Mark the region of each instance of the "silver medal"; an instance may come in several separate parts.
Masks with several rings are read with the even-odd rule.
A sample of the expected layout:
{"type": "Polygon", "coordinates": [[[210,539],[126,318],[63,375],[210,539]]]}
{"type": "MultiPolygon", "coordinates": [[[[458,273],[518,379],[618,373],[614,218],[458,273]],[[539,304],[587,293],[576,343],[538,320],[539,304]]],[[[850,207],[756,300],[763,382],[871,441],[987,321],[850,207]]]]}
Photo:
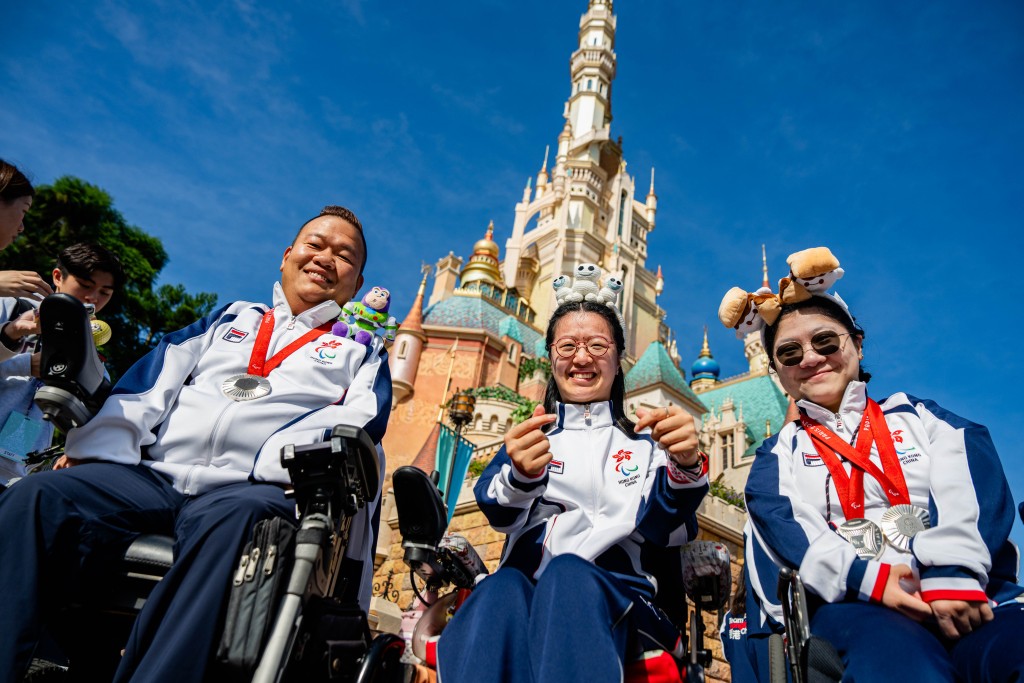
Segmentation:
{"type": "Polygon", "coordinates": [[[914,505],[902,504],[891,507],[881,514],[880,523],[881,529],[889,545],[902,552],[909,552],[910,546],[910,539],[930,526],[930,516],[928,510],[914,505]]]}
{"type": "Polygon", "coordinates": [[[840,535],[852,544],[857,555],[862,559],[871,560],[879,559],[883,553],[885,542],[881,528],[870,520],[863,518],[848,520],[839,526],[837,530],[840,535]]]}
{"type": "Polygon", "coordinates": [[[271,384],[265,377],[244,373],[227,378],[221,385],[222,392],[228,397],[236,401],[247,401],[263,397],[271,393],[271,384]]]}

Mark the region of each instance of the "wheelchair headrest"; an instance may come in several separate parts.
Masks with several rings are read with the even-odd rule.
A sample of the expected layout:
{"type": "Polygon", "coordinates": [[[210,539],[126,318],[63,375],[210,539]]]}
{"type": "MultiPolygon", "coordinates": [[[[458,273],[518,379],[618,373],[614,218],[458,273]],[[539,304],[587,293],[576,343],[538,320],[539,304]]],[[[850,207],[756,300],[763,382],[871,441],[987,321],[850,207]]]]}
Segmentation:
{"type": "Polygon", "coordinates": [[[403,466],[394,472],[392,480],[399,522],[399,528],[403,538],[403,545],[410,544],[436,549],[444,534],[447,524],[447,512],[438,487],[428,475],[418,468],[411,466],[403,466]]]}
{"type": "Polygon", "coordinates": [[[682,548],[683,576],[684,590],[693,603],[704,611],[717,611],[727,603],[731,593],[731,564],[729,551],[723,543],[701,540],[691,542],[682,548]]]}

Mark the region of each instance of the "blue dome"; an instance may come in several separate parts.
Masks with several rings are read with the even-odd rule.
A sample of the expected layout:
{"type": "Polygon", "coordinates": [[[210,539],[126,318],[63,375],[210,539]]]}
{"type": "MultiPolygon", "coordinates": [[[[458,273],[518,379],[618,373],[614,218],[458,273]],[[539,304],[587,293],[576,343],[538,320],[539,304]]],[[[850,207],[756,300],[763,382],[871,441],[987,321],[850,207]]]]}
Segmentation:
{"type": "Polygon", "coordinates": [[[695,379],[713,379],[717,380],[720,374],[720,366],[711,356],[701,356],[695,361],[691,367],[691,376],[695,379]]]}

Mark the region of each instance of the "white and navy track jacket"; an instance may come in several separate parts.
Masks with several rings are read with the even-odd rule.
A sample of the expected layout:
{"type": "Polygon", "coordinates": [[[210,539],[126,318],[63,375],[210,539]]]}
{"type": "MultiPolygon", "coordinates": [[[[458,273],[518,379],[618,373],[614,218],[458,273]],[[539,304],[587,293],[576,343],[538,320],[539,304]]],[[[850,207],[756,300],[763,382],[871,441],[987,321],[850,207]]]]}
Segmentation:
{"type": "Polygon", "coordinates": [[[692,470],[678,467],[647,434],[630,439],[613,421],[610,402],[587,404],[558,404],[558,420],[547,435],[553,459],[543,474],[531,478],[515,468],[503,447],[493,459],[474,488],[477,502],[494,528],[508,535],[500,566],[512,566],[537,579],[552,557],[565,553],[575,554],[615,574],[633,588],[653,598],[658,584],[642,563],[642,549],[648,543],[661,547],[682,545],[697,536],[696,510],[708,489],[706,463],[702,459],[692,470]]]}
{"type": "MultiPolygon", "coordinates": [[[[755,535],[776,563],[798,569],[808,589],[830,603],[848,600],[879,601],[892,564],[908,564],[920,573],[922,598],[926,601],[945,599],[1008,601],[1024,591],[1016,583],[1016,548],[1007,540],[1015,515],[1011,492],[987,429],[946,411],[933,402],[898,393],[880,402],[905,476],[912,503],[929,510],[931,527],[912,538],[910,554],[888,547],[880,560],[858,559],[853,547],[826,523],[826,467],[799,421],[788,424],[759,448],[746,485],[746,502],[755,535]]],[[[849,383],[837,414],[803,399],[797,403],[801,411],[849,442],[853,441],[866,405],[866,384],[857,381],[849,383]]],[[[869,475],[864,477],[864,517],[877,522],[890,505],[879,483],[869,475]]],[[[830,482],[829,511],[831,523],[839,526],[845,519],[835,486],[830,482]]],[[[876,446],[872,446],[871,459],[881,466],[876,446]]],[[[765,584],[760,590],[775,590],[765,584]]]]}
{"type": "MultiPolygon", "coordinates": [[[[362,426],[378,446],[382,482],[385,464],[380,442],[386,427],[391,399],[391,384],[386,351],[378,338],[369,347],[328,332],[295,351],[267,376],[273,390],[266,398],[237,402],[221,393],[221,385],[228,377],[246,372],[260,323],[268,306],[235,301],[185,329],[166,335],[155,349],[138,361],[117,383],[108,399],[92,421],[68,434],[66,449],[71,458],[147,466],[167,477],[178,491],[191,497],[223,485],[247,481],[289,484],[289,475],[279,462],[282,447],[289,444],[312,444],[324,439],[336,423],[362,426]]],[[[293,317],[279,282],[274,287],[275,320],[268,357],[311,330],[338,317],[341,308],[331,300],[293,317]]],[[[362,576],[360,599],[368,604],[368,590],[379,514],[380,493],[353,521],[347,557],[363,564],[355,570],[362,576]]]]}

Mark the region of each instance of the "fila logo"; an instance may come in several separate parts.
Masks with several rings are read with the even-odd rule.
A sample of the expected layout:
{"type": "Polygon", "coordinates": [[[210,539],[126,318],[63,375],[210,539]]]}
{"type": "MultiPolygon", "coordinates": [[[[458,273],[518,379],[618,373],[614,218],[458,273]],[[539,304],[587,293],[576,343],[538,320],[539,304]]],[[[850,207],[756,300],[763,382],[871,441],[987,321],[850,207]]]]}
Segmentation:
{"type": "Polygon", "coordinates": [[[811,467],[821,466],[824,464],[820,455],[816,453],[812,454],[806,452],[802,454],[804,466],[811,467]]]}
{"type": "Polygon", "coordinates": [[[234,343],[239,343],[248,336],[249,333],[233,327],[223,336],[224,340],[234,343]]]}
{"type": "Polygon", "coordinates": [[[551,460],[548,465],[547,469],[549,473],[556,474],[562,474],[564,467],[564,462],[559,460],[551,460]]]}

